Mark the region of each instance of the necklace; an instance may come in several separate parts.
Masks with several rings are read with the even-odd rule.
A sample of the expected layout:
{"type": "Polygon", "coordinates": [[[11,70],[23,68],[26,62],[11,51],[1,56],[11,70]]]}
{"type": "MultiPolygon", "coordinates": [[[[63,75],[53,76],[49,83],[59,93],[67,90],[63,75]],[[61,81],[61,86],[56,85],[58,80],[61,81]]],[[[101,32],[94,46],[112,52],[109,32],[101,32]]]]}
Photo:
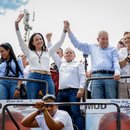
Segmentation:
{"type": "Polygon", "coordinates": [[[36,50],[35,52],[39,59],[39,63],[41,63],[41,59],[43,51],[39,54],[41,55],[39,55],[36,50]]]}

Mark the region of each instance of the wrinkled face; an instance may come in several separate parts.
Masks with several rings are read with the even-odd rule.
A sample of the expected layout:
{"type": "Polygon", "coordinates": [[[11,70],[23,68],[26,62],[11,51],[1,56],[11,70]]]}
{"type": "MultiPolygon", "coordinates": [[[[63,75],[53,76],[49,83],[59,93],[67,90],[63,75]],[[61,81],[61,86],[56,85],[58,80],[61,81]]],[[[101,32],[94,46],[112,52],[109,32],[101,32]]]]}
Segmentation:
{"type": "MultiPolygon", "coordinates": [[[[47,109],[51,116],[53,117],[56,112],[58,107],[54,105],[51,105],[47,106],[47,109]]],[[[51,99],[48,99],[44,102],[51,103],[52,102],[53,103],[55,102],[51,99]]]]}
{"type": "Polygon", "coordinates": [[[130,46],[130,33],[129,33],[125,35],[124,38],[126,46],[130,46]]]}
{"type": "Polygon", "coordinates": [[[75,53],[74,52],[71,48],[68,48],[65,50],[64,57],[67,62],[71,62],[75,57],[75,53]]]}
{"type": "Polygon", "coordinates": [[[40,50],[42,47],[44,43],[42,38],[41,35],[38,34],[33,37],[33,42],[31,43],[35,46],[36,50],[40,50]]]}
{"type": "Polygon", "coordinates": [[[0,53],[2,58],[6,60],[7,59],[10,57],[10,53],[9,55],[10,50],[7,50],[2,47],[0,47],[0,53]]]}
{"type": "Polygon", "coordinates": [[[101,48],[107,48],[109,43],[108,34],[105,32],[103,32],[99,34],[97,40],[98,41],[101,48]]]}

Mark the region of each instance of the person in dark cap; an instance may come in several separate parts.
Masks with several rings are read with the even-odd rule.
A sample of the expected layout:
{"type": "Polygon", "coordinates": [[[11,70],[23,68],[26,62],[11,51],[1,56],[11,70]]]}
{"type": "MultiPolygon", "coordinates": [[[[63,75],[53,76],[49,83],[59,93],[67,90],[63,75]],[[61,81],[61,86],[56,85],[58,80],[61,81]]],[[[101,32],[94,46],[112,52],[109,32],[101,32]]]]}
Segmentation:
{"type": "Polygon", "coordinates": [[[62,110],[59,110],[57,105],[54,105],[55,100],[56,102],[56,97],[54,95],[48,94],[46,95],[42,98],[42,101],[38,102],[36,102],[35,107],[35,108],[39,109],[37,111],[33,112],[25,117],[22,121],[22,125],[26,127],[41,127],[42,129],[43,130],[73,130],[73,127],[71,118],[67,112],[62,110]],[[43,105],[46,103],[52,103],[52,105],[43,105]]]}

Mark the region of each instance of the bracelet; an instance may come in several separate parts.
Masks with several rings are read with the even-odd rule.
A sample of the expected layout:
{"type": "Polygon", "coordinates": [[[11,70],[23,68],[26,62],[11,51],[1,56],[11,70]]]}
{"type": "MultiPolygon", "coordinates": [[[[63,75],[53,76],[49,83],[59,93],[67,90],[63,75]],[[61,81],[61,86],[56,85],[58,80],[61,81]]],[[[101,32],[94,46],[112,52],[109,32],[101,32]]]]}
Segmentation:
{"type": "Polygon", "coordinates": [[[42,111],[38,110],[36,111],[37,115],[40,115],[42,113],[40,112],[42,111]]]}
{"type": "Polygon", "coordinates": [[[130,62],[130,58],[128,57],[127,57],[124,59],[128,62],[130,62]]]}
{"type": "Polygon", "coordinates": [[[65,34],[67,32],[64,28],[63,31],[65,34]]]}
{"type": "Polygon", "coordinates": [[[127,58],[126,56],[125,61],[129,62],[128,61],[127,58]]]}
{"type": "Polygon", "coordinates": [[[128,57],[127,58],[130,62],[130,58],[128,57]]]}
{"type": "Polygon", "coordinates": [[[19,30],[18,22],[17,24],[15,21],[15,26],[16,30],[19,30]]]}
{"type": "Polygon", "coordinates": [[[20,86],[17,86],[16,89],[17,90],[19,91],[20,90],[20,86]]]}

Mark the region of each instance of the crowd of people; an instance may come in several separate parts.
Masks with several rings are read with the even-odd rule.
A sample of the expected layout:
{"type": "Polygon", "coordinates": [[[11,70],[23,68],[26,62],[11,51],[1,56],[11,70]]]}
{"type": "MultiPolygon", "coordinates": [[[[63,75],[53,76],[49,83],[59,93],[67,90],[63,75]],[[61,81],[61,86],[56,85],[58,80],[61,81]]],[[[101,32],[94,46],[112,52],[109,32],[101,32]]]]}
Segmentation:
{"type": "MultiPolygon", "coordinates": [[[[95,77],[99,78],[112,76],[114,79],[100,80],[94,80],[89,83],[89,88],[90,94],[89,98],[96,99],[103,99],[130,98],[130,79],[128,78],[121,79],[120,76],[124,75],[129,76],[130,74],[130,32],[125,32],[122,39],[118,43],[117,47],[112,47],[109,43],[109,36],[108,32],[103,30],[98,33],[97,40],[98,44],[93,44],[83,43],[77,40],[74,34],[70,28],[70,24],[67,20],[63,22],[63,31],[60,40],[56,44],[52,44],[51,37],[52,39],[52,33],[48,33],[46,36],[47,44],[41,32],[36,33],[32,34],[29,40],[28,45],[24,41],[20,32],[19,24],[22,20],[24,16],[23,14],[20,14],[16,20],[15,25],[16,33],[22,52],[17,58],[10,43],[4,43],[0,44],[0,52],[1,56],[0,63],[0,76],[22,78],[34,79],[39,80],[43,80],[47,82],[48,86],[44,83],[25,81],[27,94],[27,99],[37,99],[43,97],[46,93],[46,86],[49,94],[56,96],[58,102],[80,102],[82,97],[84,99],[85,92],[87,75],[85,71],[84,63],[75,60],[76,55],[74,50],[69,47],[64,51],[60,48],[64,42],[67,33],[70,40],[74,47],[81,51],[85,54],[91,56],[91,72],[88,77],[95,77]],[[50,68],[50,56],[54,61],[50,68]]],[[[0,95],[0,99],[4,100],[9,99],[16,99],[20,98],[20,93],[21,85],[24,81],[18,80],[0,79],[0,91],[2,92],[0,95]]],[[[80,129],[85,129],[84,123],[85,125],[84,118],[80,111],[80,107],[75,105],[70,107],[62,106],[59,108],[68,112],[71,116],[73,124],[74,124],[80,129]]],[[[47,127],[51,129],[51,127],[48,123],[48,119],[46,119],[46,115],[50,119],[51,123],[49,124],[54,124],[55,128],[60,129],[67,125],[67,120],[64,119],[59,122],[55,122],[52,118],[47,111],[50,110],[43,108],[39,108],[43,110],[45,120],[47,127]]],[[[32,126],[36,127],[41,125],[41,117],[35,118],[38,112],[36,112],[23,120],[22,124],[26,126],[32,126]],[[29,121],[30,117],[33,117],[34,120],[29,121]]],[[[55,112],[57,109],[57,105],[54,110],[55,112]]],[[[53,97],[51,102],[55,101],[53,97]]],[[[69,121],[71,117],[67,116],[69,121]]],[[[45,106],[41,103],[41,107],[45,106]]],[[[71,125],[66,127],[72,127],[71,125]]],[[[45,125],[40,127],[46,127],[45,125]]]]}

